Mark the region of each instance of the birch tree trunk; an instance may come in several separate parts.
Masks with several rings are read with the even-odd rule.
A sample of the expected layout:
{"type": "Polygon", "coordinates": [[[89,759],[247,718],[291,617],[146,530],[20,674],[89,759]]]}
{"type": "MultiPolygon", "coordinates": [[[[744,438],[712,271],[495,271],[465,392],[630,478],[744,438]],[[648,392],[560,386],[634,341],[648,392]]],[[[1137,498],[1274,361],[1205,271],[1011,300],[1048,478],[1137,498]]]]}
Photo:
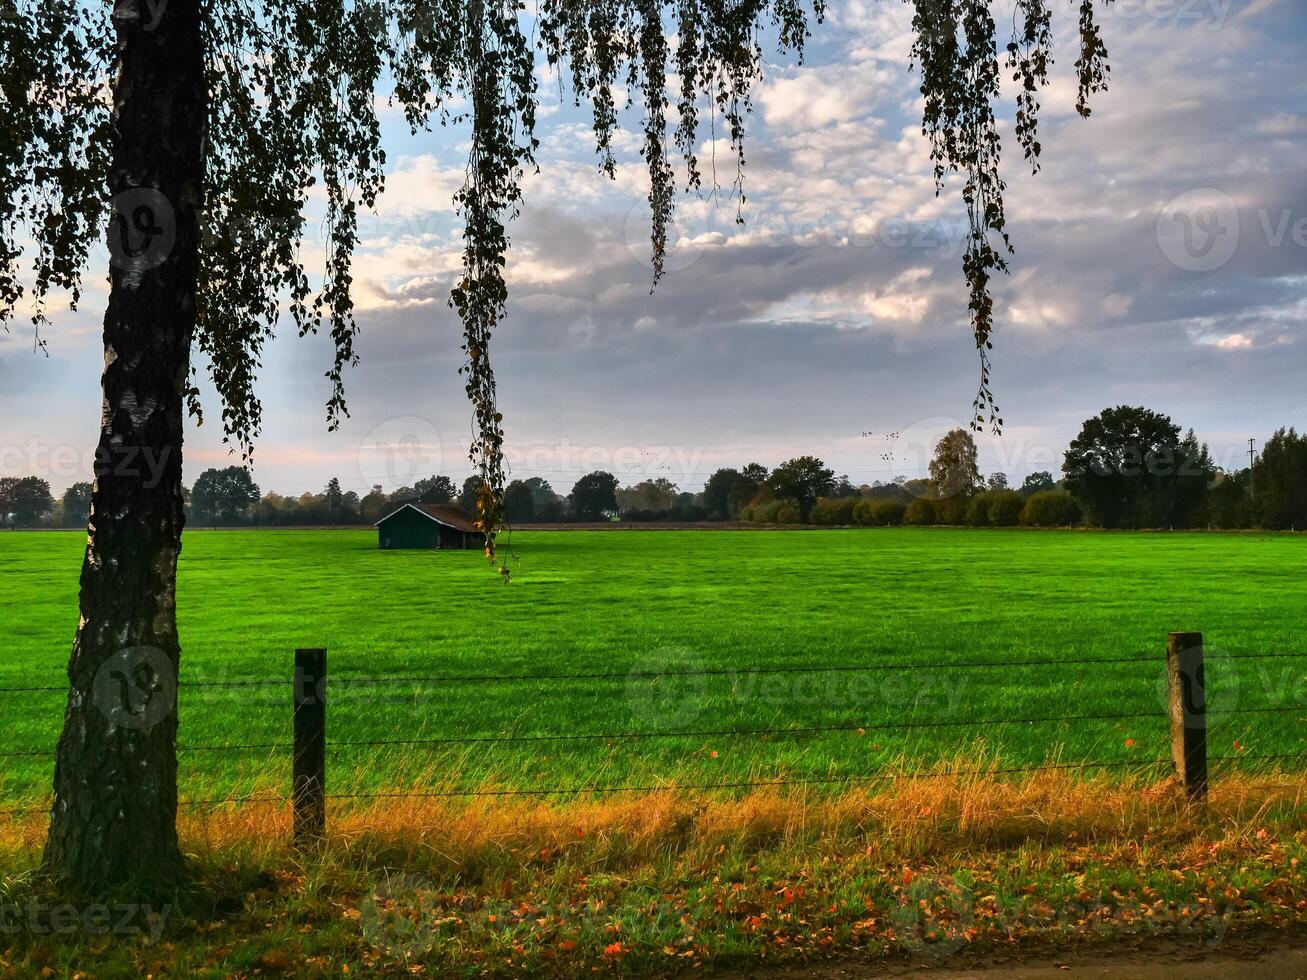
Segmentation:
{"type": "Polygon", "coordinates": [[[206,117],[205,61],[199,0],[118,0],[114,15],[117,42],[112,169],[107,181],[115,204],[109,234],[111,289],[104,325],[103,401],[87,547],[80,582],[80,618],[69,665],[70,689],[56,763],[52,820],[44,857],[45,868],[80,890],[101,891],[133,883],[156,885],[177,881],[183,864],[177,838],[176,700],[179,647],[175,614],[175,580],[184,516],[181,482],[184,399],[196,313],[199,220],[202,203],[206,117]]]}

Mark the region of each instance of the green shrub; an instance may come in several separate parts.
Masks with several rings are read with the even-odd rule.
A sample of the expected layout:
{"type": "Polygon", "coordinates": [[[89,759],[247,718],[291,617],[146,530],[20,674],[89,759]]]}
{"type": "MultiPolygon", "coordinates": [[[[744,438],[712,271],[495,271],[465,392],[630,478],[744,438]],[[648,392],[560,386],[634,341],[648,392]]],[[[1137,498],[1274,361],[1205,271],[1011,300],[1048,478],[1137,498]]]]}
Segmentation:
{"type": "Polygon", "coordinates": [[[892,499],[859,500],[853,510],[854,522],[862,526],[896,526],[903,523],[907,504],[901,501],[892,499]]]}
{"type": "Polygon", "coordinates": [[[935,501],[925,498],[917,498],[907,505],[904,515],[904,522],[909,525],[918,526],[927,526],[937,524],[935,501]]]}
{"type": "Polygon", "coordinates": [[[787,500],[773,499],[762,502],[752,503],[743,508],[740,513],[741,520],[754,523],[771,524],[786,523],[780,520],[779,514],[783,507],[791,503],[787,500]]]}
{"type": "Polygon", "coordinates": [[[933,501],[935,513],[935,523],[942,525],[962,525],[966,524],[971,497],[959,495],[952,497],[933,501]]]}
{"type": "Polygon", "coordinates": [[[971,526],[978,527],[988,526],[991,522],[990,510],[993,499],[993,494],[986,492],[981,492],[973,496],[967,505],[966,516],[966,523],[971,526]]]}
{"type": "Polygon", "coordinates": [[[1074,497],[1064,490],[1041,491],[1031,496],[1021,512],[1020,522],[1023,526],[1034,527],[1051,527],[1064,526],[1077,523],[1081,516],[1080,508],[1074,497]]]}
{"type": "Polygon", "coordinates": [[[819,498],[813,508],[810,515],[810,522],[814,524],[832,526],[849,525],[854,523],[854,515],[855,507],[860,501],[855,497],[843,497],[841,498],[819,498]]]}
{"type": "Polygon", "coordinates": [[[775,523],[782,524],[797,524],[801,522],[802,516],[800,508],[796,503],[784,500],[775,502],[779,505],[775,513],[775,523]]]}
{"type": "Polygon", "coordinates": [[[988,511],[989,523],[994,526],[1009,527],[1017,525],[1020,520],[1025,501],[1020,492],[1008,490],[991,493],[988,511]]]}

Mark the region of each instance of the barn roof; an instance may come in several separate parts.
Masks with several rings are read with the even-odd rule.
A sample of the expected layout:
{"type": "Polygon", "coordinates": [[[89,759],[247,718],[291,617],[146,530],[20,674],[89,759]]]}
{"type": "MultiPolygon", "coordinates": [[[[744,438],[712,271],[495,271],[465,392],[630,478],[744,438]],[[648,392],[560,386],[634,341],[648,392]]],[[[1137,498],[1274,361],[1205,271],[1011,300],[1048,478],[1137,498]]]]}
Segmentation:
{"type": "Polygon", "coordinates": [[[479,529],[476,527],[475,518],[460,508],[451,504],[430,504],[410,501],[376,523],[380,525],[405,509],[410,508],[439,523],[457,530],[469,533],[478,533],[479,529]]]}

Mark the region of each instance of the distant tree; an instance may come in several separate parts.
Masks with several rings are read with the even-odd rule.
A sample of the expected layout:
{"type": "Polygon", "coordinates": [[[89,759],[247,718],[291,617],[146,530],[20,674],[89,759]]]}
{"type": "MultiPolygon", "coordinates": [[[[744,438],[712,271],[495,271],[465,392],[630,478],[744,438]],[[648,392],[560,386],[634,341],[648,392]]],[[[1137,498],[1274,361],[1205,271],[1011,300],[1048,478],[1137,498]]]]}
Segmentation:
{"type": "Polygon", "coordinates": [[[451,502],[458,494],[458,489],[450,477],[443,475],[439,475],[426,479],[417,481],[413,487],[416,496],[422,503],[435,504],[443,504],[451,502]]]}
{"type": "Polygon", "coordinates": [[[535,520],[543,522],[559,522],[563,519],[565,506],[564,499],[554,492],[551,485],[541,477],[533,477],[523,481],[530,492],[532,497],[535,520]]]}
{"type": "Polygon", "coordinates": [[[344,495],[338,478],[332,477],[329,481],[324,491],[323,500],[329,520],[333,524],[339,522],[344,500],[344,495]]]}
{"type": "Polygon", "coordinates": [[[1076,524],[1081,520],[1081,510],[1075,498],[1065,490],[1057,489],[1037,492],[1026,501],[1020,516],[1020,522],[1023,526],[1034,527],[1058,527],[1076,524]]]}
{"type": "Polygon", "coordinates": [[[1191,434],[1182,439],[1179,428],[1168,416],[1140,407],[1118,405],[1086,421],[1080,433],[1067,450],[1063,467],[1067,488],[1083,506],[1090,521],[1104,527],[1185,526],[1201,508],[1202,499],[1215,474],[1209,455],[1191,434]]]}
{"type": "Polygon", "coordinates": [[[818,498],[829,495],[835,487],[834,473],[819,459],[813,456],[801,456],[784,462],[771,473],[766,482],[776,497],[794,501],[800,511],[800,521],[806,522],[818,498]]]}
{"type": "Polygon", "coordinates": [[[568,497],[571,516],[576,520],[589,521],[601,520],[608,514],[615,513],[618,509],[616,494],[618,487],[618,479],[611,474],[603,471],[596,471],[581,477],[574,485],[568,497]]]}
{"type": "Polygon", "coordinates": [[[934,457],[929,466],[931,490],[940,499],[970,496],[981,484],[977,450],[973,437],[968,431],[959,428],[948,432],[937,444],[934,457]]]}
{"type": "Polygon", "coordinates": [[[988,490],[997,492],[1007,490],[1010,488],[1008,476],[1002,472],[995,472],[990,475],[985,483],[988,490]]]}
{"type": "Polygon", "coordinates": [[[535,500],[530,486],[522,480],[513,480],[508,485],[505,492],[504,504],[507,518],[510,522],[524,523],[533,521],[536,517],[535,506],[535,500]]]}
{"type": "Polygon", "coordinates": [[[903,482],[897,481],[888,483],[881,481],[877,481],[869,486],[863,488],[863,496],[869,500],[878,501],[895,501],[905,505],[915,496],[905,489],[903,482]]]}
{"type": "Polygon", "coordinates": [[[1010,489],[992,492],[988,510],[989,523],[994,526],[1001,527],[1009,527],[1016,526],[1020,521],[1020,517],[1025,501],[1021,494],[1010,489]]]}
{"type": "Polygon", "coordinates": [[[341,498],[340,522],[345,523],[352,523],[357,521],[360,509],[361,501],[358,493],[354,491],[346,491],[341,498]]]}
{"type": "Polygon", "coordinates": [[[33,476],[0,478],[0,520],[8,520],[15,526],[29,527],[35,525],[40,517],[50,512],[55,507],[49,484],[46,480],[33,476]]]}
{"type": "Polygon", "coordinates": [[[328,523],[329,516],[324,495],[316,495],[311,492],[306,491],[295,501],[295,523],[310,526],[328,523]]]}
{"type": "Polygon", "coordinates": [[[1217,480],[1218,470],[1206,445],[1199,442],[1194,431],[1191,427],[1182,440],[1177,454],[1175,478],[1165,485],[1165,494],[1159,502],[1158,524],[1182,528],[1203,526],[1209,523],[1208,499],[1210,490],[1217,480]]]}
{"type": "Polygon", "coordinates": [[[670,480],[662,477],[643,481],[631,487],[623,488],[617,491],[617,501],[620,511],[638,511],[650,515],[664,514],[678,506],[678,488],[670,480]]]}
{"type": "Polygon", "coordinates": [[[1020,493],[1027,499],[1035,493],[1056,489],[1056,482],[1049,471],[1036,471],[1026,477],[1020,489],[1020,493]]]}
{"type": "Polygon", "coordinates": [[[276,526],[284,523],[284,513],[285,501],[282,496],[274,492],[270,492],[261,496],[259,500],[253,507],[253,523],[257,526],[276,526]]]}
{"type": "Polygon", "coordinates": [[[835,484],[828,496],[838,499],[847,498],[859,498],[861,494],[860,488],[852,483],[847,475],[842,475],[835,480],[835,484]]]}
{"type": "Polygon", "coordinates": [[[755,499],[766,486],[769,475],[768,468],[758,463],[748,463],[740,469],[740,478],[730,493],[730,506],[731,516],[739,516],[741,509],[755,499]]]}
{"type": "MultiPolygon", "coordinates": [[[[714,472],[704,485],[703,494],[704,505],[713,518],[725,520],[733,516],[741,505],[733,502],[736,489],[745,480],[740,470],[732,468],[722,468],[714,472]]],[[[758,486],[751,483],[750,498],[758,486]]]]}
{"type": "Polygon", "coordinates": [[[231,466],[224,469],[211,469],[204,471],[196,481],[192,491],[192,506],[198,520],[202,523],[235,524],[243,522],[251,509],[260,499],[259,487],[253,482],[249,469],[239,466],[231,466]]]}
{"type": "Polygon", "coordinates": [[[478,493],[483,484],[483,478],[479,475],[473,475],[466,478],[457,497],[457,505],[469,513],[476,513],[478,493]]]}
{"type": "Polygon", "coordinates": [[[1208,521],[1218,528],[1245,528],[1254,526],[1262,520],[1262,516],[1257,510],[1250,493],[1249,469],[1231,473],[1218,474],[1207,496],[1208,521]]]}
{"type": "Polygon", "coordinates": [[[858,497],[844,496],[821,497],[816,503],[812,509],[809,519],[813,524],[832,526],[845,526],[855,524],[855,508],[860,501],[858,497]]]}
{"type": "Polygon", "coordinates": [[[983,491],[973,495],[968,502],[965,513],[966,523],[974,527],[982,527],[987,526],[991,523],[990,510],[994,495],[989,491],[983,491]]]}
{"type": "Polygon", "coordinates": [[[16,490],[20,477],[0,477],[0,525],[9,525],[14,511],[14,502],[16,498],[16,490]]]}
{"type": "Polygon", "coordinates": [[[855,505],[853,514],[855,522],[860,525],[880,527],[897,525],[903,523],[907,505],[901,499],[881,497],[860,500],[855,505]]]}
{"type": "Polygon", "coordinates": [[[68,487],[63,494],[61,499],[62,523],[68,527],[84,527],[89,519],[90,506],[92,495],[92,484],[88,482],[77,482],[68,487]]]}
{"type": "Polygon", "coordinates": [[[920,478],[902,481],[901,488],[906,499],[910,503],[911,499],[928,497],[934,493],[930,479],[920,478]]]}
{"type": "Polygon", "coordinates": [[[903,519],[904,523],[913,526],[927,526],[937,524],[935,501],[922,497],[913,500],[907,505],[903,519]]]}
{"type": "Polygon", "coordinates": [[[374,485],[366,496],[360,501],[358,509],[361,521],[371,524],[377,522],[389,512],[390,502],[380,485],[374,485]]]}
{"type": "Polygon", "coordinates": [[[1251,492],[1253,509],[1260,514],[1263,526],[1274,529],[1307,528],[1307,436],[1299,435],[1295,429],[1281,428],[1266,442],[1252,472],[1251,492]]]}

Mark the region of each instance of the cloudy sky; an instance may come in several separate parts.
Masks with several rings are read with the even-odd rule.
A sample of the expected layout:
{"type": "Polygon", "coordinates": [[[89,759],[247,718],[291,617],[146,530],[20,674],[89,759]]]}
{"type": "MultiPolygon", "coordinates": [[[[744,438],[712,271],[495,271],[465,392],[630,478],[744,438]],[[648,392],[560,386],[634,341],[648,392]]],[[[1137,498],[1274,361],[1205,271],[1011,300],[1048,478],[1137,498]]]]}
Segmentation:
{"type": "MultiPolygon", "coordinates": [[[[514,476],[544,475],[563,493],[585,469],[608,468],[631,482],[652,474],[696,490],[714,468],[814,452],[859,483],[919,473],[934,438],[968,414],[978,372],[967,323],[959,252],[963,214],[956,187],[936,198],[908,59],[910,11],[899,0],[835,0],[803,68],[784,58],[770,60],[753,121],[743,228],[730,202],[682,201],[669,274],[652,296],[637,137],[620,142],[624,167],[616,183],[599,176],[587,120],[543,77],[542,173],[529,181],[524,215],[513,229],[511,314],[494,347],[514,476]]],[[[1010,279],[999,284],[994,386],[1008,424],[1002,438],[982,438],[982,466],[1015,478],[1056,464],[1083,419],[1114,403],[1139,403],[1169,413],[1230,463],[1280,425],[1307,426],[1307,72],[1302,67],[1307,11],[1301,0],[1118,0],[1104,20],[1113,84],[1086,122],[1074,114],[1073,49],[1062,44],[1044,102],[1042,172],[1031,177],[1006,126],[1009,224],[1017,250],[1010,279]]],[[[255,479],[268,491],[319,489],[332,475],[361,493],[376,482],[390,488],[436,471],[463,478],[470,419],[458,372],[458,325],[444,303],[459,262],[450,198],[461,177],[460,135],[445,131],[410,139],[394,114],[386,117],[393,173],[357,264],[361,365],[348,375],[351,418],[334,434],[322,422],[329,352],[321,342],[284,337],[271,346],[259,384],[267,419],[255,456],[255,479]]],[[[82,312],[57,317],[47,357],[35,354],[21,324],[0,339],[0,473],[46,475],[57,490],[85,476],[98,420],[99,320],[105,290],[96,274],[82,312]]],[[[187,479],[226,461],[215,397],[205,391],[211,424],[187,431],[187,479]]],[[[1071,37],[1072,5],[1057,3],[1061,39],[1071,37]]]]}

